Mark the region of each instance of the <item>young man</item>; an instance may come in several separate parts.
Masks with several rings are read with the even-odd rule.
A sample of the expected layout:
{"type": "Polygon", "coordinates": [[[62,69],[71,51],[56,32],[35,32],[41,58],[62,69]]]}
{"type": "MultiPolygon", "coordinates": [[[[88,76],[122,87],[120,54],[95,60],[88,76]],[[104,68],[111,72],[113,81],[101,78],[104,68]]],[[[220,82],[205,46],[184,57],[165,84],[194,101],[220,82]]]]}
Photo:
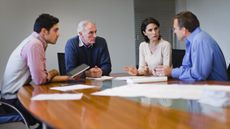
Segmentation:
{"type": "Polygon", "coordinates": [[[173,78],[177,78],[181,80],[196,80],[194,81],[203,80],[213,80],[228,81],[226,64],[224,56],[217,42],[208,34],[202,30],[201,30],[200,26],[199,21],[195,15],[191,12],[187,11],[177,14],[174,18],[174,22],[173,24],[174,32],[179,40],[185,42],[186,46],[186,51],[185,55],[183,59],[182,66],[173,69],[169,67],[161,66],[157,67],[156,71],[159,75],[162,71],[165,74],[163,75],[172,76],[173,78]]]}
{"type": "Polygon", "coordinates": [[[54,70],[47,72],[46,67],[46,61],[45,52],[48,44],[55,44],[58,38],[59,34],[59,27],[58,22],[59,22],[58,18],[48,14],[41,14],[36,20],[34,24],[34,32],[19,44],[19,45],[12,53],[8,61],[5,71],[3,79],[3,83],[1,89],[1,94],[2,100],[15,106],[21,111],[30,125],[36,124],[38,121],[29,114],[22,106],[17,98],[17,93],[20,88],[21,87],[26,84],[32,82],[36,85],[44,84],[51,81],[62,81],[70,79],[68,76],[58,76],[58,71],[54,70]]]}
{"type": "Polygon", "coordinates": [[[65,55],[66,71],[68,72],[75,68],[76,67],[84,63],[90,66],[89,70],[85,72],[85,75],[89,77],[100,77],[103,75],[108,75],[111,71],[111,64],[110,57],[106,41],[104,38],[96,36],[97,28],[96,30],[96,25],[90,21],[84,20],[86,21],[81,21],[78,25],[78,35],[68,40],[65,47],[65,55]]]}

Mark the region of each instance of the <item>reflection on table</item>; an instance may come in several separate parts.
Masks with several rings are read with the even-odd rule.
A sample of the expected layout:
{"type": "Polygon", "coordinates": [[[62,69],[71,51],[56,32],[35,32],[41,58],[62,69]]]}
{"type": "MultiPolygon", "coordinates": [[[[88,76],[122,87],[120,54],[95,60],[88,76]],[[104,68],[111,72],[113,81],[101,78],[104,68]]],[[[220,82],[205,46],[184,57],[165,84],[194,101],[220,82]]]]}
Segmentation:
{"type": "MultiPolygon", "coordinates": [[[[119,97],[95,96],[89,95],[92,93],[97,91],[119,86],[126,84],[126,81],[114,80],[99,81],[89,80],[82,80],[84,81],[79,81],[60,83],[51,83],[46,85],[36,86],[27,85],[20,89],[18,96],[20,100],[27,110],[31,112],[35,116],[48,125],[55,128],[62,129],[162,129],[203,129],[207,128],[212,129],[224,129],[230,128],[230,108],[219,108],[199,103],[193,100],[171,99],[157,99],[142,97],[127,98],[119,97]],[[30,101],[31,97],[43,93],[78,93],[80,92],[84,93],[83,98],[80,100],[44,101],[30,101]],[[51,87],[61,86],[73,84],[81,84],[96,85],[96,88],[64,92],[48,89],[51,87]]],[[[167,82],[162,82],[160,83],[175,84],[181,83],[204,84],[211,84],[230,85],[229,82],[206,81],[200,82],[186,82],[175,80],[170,80],[167,82]]]]}

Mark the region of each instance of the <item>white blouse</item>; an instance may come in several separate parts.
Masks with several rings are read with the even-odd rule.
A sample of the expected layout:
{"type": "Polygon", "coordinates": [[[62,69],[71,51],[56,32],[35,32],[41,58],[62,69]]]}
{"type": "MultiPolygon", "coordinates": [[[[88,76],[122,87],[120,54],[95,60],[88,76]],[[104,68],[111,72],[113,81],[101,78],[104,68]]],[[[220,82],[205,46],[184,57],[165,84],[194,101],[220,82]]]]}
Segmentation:
{"type": "Polygon", "coordinates": [[[143,72],[144,68],[144,66],[148,66],[149,69],[152,70],[157,66],[160,65],[171,66],[171,57],[172,59],[171,52],[172,54],[171,44],[167,41],[161,38],[160,42],[156,45],[155,49],[151,51],[150,47],[150,43],[144,42],[141,43],[139,47],[139,66],[138,70],[139,72],[143,72]]]}

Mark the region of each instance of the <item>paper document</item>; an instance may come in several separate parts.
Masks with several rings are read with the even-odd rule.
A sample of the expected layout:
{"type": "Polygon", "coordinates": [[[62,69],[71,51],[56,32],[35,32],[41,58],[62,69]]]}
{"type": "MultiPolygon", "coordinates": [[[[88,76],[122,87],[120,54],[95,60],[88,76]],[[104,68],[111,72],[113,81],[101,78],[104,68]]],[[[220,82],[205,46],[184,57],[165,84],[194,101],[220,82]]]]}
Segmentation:
{"type": "Polygon", "coordinates": [[[65,91],[78,90],[92,88],[98,87],[96,86],[86,85],[82,84],[78,84],[76,85],[63,86],[59,87],[51,87],[50,89],[54,90],[65,91]]]}
{"type": "Polygon", "coordinates": [[[81,93],[77,94],[40,94],[32,97],[31,100],[80,100],[82,98],[83,94],[84,93],[81,93]]]}
{"type": "Polygon", "coordinates": [[[197,100],[201,98],[204,91],[207,92],[207,90],[212,91],[225,91],[230,92],[230,86],[224,86],[218,85],[214,86],[204,85],[189,85],[171,84],[173,85],[167,84],[129,84],[123,86],[111,88],[112,89],[108,89],[101,91],[92,93],[92,95],[107,96],[111,96],[130,97],[140,97],[159,98],[178,99],[186,99],[197,100]]]}
{"type": "Polygon", "coordinates": [[[165,76],[158,77],[154,76],[150,76],[152,77],[148,77],[136,78],[131,78],[127,79],[127,83],[140,83],[153,82],[157,82],[166,81],[169,79],[165,76]]]}
{"type": "Polygon", "coordinates": [[[209,90],[204,90],[200,99],[199,100],[200,103],[208,104],[216,107],[225,107],[230,106],[230,94],[226,92],[221,91],[209,90]]]}
{"type": "Polygon", "coordinates": [[[114,78],[110,76],[101,76],[103,77],[96,78],[90,77],[86,77],[86,79],[97,80],[102,81],[106,80],[110,80],[114,78]]]}

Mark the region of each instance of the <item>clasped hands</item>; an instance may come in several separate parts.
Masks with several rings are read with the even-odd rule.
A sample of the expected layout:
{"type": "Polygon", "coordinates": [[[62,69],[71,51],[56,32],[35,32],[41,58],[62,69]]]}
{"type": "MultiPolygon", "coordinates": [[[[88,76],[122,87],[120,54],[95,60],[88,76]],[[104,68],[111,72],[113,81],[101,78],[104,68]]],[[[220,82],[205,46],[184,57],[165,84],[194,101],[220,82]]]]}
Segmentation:
{"type": "Polygon", "coordinates": [[[102,69],[96,66],[95,67],[88,69],[90,70],[85,71],[85,73],[86,77],[90,77],[97,78],[102,76],[102,69]]]}

